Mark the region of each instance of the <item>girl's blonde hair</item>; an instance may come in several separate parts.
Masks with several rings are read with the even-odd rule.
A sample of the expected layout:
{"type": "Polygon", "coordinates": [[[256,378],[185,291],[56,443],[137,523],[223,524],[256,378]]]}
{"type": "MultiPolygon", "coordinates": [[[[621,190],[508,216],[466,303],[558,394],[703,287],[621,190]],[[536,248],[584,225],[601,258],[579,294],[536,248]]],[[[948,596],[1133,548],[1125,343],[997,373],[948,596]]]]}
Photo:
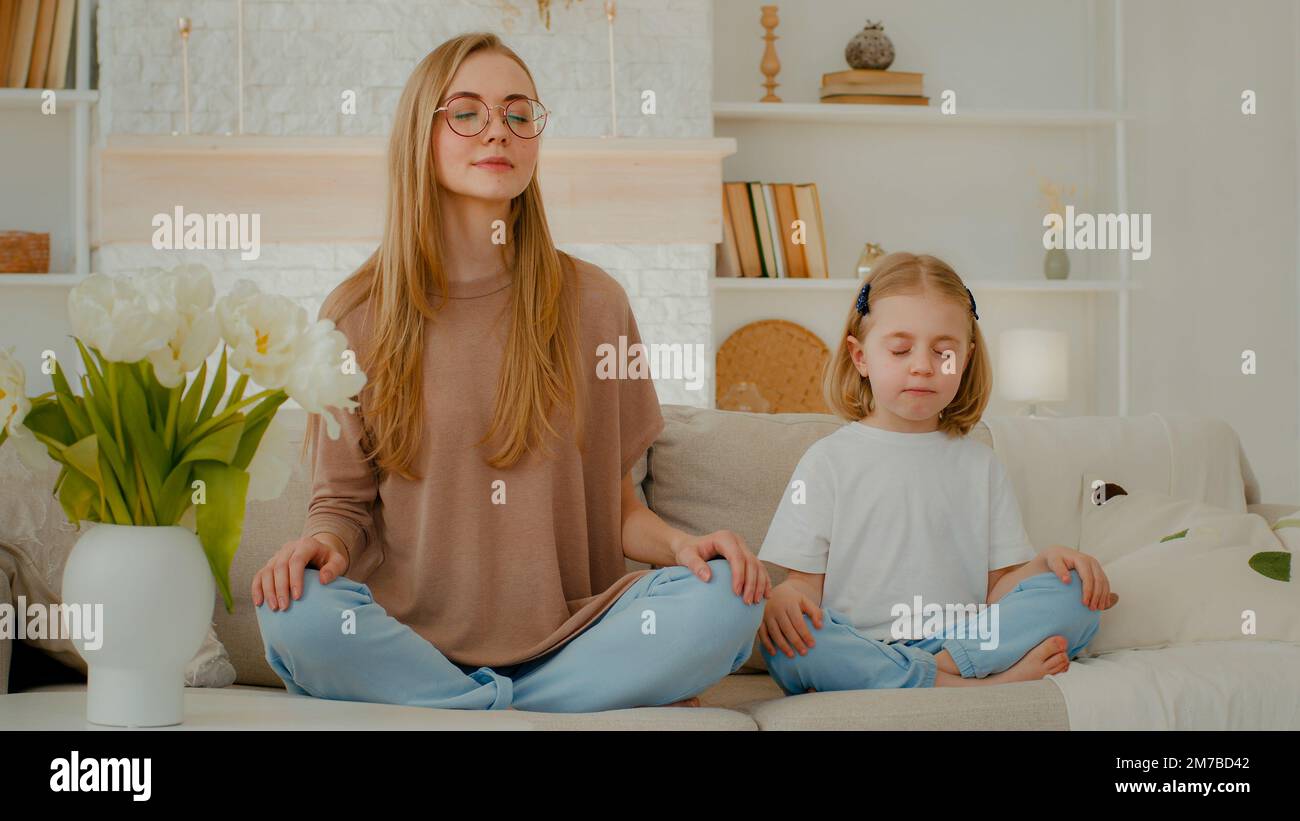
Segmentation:
{"type": "MultiPolygon", "coordinates": [[[[365,302],[369,331],[359,360],[368,380],[361,393],[366,455],[380,471],[419,480],[412,464],[421,442],[424,326],[445,304],[445,296],[433,305],[429,293],[446,294],[434,149],[439,104],[459,66],[472,54],[487,50],[512,58],[534,80],[523,60],[494,34],[476,31],[449,39],[424,57],[411,73],[398,102],[386,153],[388,192],[382,240],[372,255],[327,297],[319,314],[336,322],[365,302]]],[[[556,249],[550,235],[535,169],[526,189],[511,201],[506,225],[514,259],[502,252],[502,265],[509,263],[514,290],[506,316],[510,328],[496,388],[492,420],[479,445],[500,434],[503,440],[485,460],[495,468],[509,467],[555,431],[548,416],[556,404],[570,405],[577,442],[582,435],[578,347],[578,308],[575,260],[556,249]]],[[[313,413],[308,423],[303,453],[316,439],[321,420],[313,413]]]]}
{"type": "MultiPolygon", "coordinates": [[[[868,309],[871,303],[888,296],[906,294],[930,294],[959,303],[968,309],[970,341],[975,343],[955,397],[940,414],[938,428],[952,436],[964,436],[979,421],[990,397],[992,385],[992,370],[984,339],[978,323],[969,309],[971,302],[964,283],[950,266],[935,256],[896,252],[879,259],[868,276],[861,282],[855,294],[859,294],[864,283],[870,282],[868,309]]],[[[873,314],[858,315],[855,299],[847,314],[836,352],[826,365],[823,383],[825,400],[835,413],[850,421],[862,419],[875,410],[875,402],[869,380],[861,375],[854,364],[847,338],[851,335],[864,344],[873,314]]]]}

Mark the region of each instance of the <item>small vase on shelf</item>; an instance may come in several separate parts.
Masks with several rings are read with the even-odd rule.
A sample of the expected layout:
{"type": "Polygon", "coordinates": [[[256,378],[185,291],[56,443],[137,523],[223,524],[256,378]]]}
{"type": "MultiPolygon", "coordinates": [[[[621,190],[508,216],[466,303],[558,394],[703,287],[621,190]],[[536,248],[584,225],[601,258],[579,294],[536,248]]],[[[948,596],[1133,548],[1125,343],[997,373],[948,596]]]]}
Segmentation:
{"type": "Polygon", "coordinates": [[[1044,262],[1044,276],[1050,280],[1063,280],[1069,277],[1070,263],[1068,255],[1064,249],[1056,248],[1051,248],[1046,251],[1044,262]]]}

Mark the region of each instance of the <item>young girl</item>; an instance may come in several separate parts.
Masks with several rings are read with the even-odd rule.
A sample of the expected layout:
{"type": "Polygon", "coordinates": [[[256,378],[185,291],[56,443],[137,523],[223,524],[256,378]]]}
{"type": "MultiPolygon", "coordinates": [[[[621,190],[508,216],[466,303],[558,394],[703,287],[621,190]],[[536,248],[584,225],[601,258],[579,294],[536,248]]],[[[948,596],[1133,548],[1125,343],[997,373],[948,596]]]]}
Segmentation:
{"type": "Polygon", "coordinates": [[[758,558],[789,569],[788,579],[770,593],[759,635],[769,672],[787,694],[829,690],[970,685],[1037,679],[1063,671],[1096,632],[1101,611],[1117,601],[1097,560],[1056,544],[1038,554],[1028,541],[1008,475],[990,448],[966,436],[987,405],[993,379],[973,296],[950,266],[935,257],[895,252],[878,261],[850,310],[836,357],[827,365],[827,401],[849,424],[813,444],[800,460],[760,550],[758,558]],[[940,627],[934,606],[951,615],[940,627]]]}
{"type": "Polygon", "coordinates": [[[540,140],[548,115],[524,61],[491,33],[469,33],[444,42],[418,64],[400,95],[388,147],[388,200],[382,240],[374,254],[332,293],[321,310],[345,333],[368,379],[356,413],[341,414],[341,434],[331,439],[312,416],[306,440],[316,445],[312,497],[300,538],[287,543],[254,577],[251,590],[268,661],[290,692],[326,698],[450,708],[573,712],[684,703],[740,666],[750,653],[770,583],[760,562],[731,530],[697,536],[669,527],[638,499],[630,471],[664,427],[653,383],[647,379],[599,379],[595,366],[600,345],[641,342],[624,289],[604,270],[556,250],[549,233],[537,175],[540,140]],[[661,566],[628,573],[626,558],[661,566]]]}

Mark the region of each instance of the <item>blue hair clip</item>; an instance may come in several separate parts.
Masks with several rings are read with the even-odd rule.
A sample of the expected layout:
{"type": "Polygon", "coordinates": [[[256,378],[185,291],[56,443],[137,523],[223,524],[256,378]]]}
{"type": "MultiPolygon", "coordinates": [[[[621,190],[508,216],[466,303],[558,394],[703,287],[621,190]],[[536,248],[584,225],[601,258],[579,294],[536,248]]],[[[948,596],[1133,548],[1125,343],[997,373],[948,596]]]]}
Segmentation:
{"type": "Polygon", "coordinates": [[[972,313],[975,320],[980,320],[976,309],[976,303],[972,293],[968,287],[966,289],[970,302],[972,313]]]}

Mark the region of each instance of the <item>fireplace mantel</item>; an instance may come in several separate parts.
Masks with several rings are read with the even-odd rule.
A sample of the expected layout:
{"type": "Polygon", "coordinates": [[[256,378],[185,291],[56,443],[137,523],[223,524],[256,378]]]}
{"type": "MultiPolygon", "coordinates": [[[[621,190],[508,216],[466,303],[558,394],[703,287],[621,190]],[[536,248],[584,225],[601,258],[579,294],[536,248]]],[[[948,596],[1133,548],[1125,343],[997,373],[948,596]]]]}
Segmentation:
{"type": "MultiPolygon", "coordinates": [[[[93,235],[95,244],[150,242],[154,214],[172,214],[179,205],[186,214],[259,214],[262,243],[377,242],[381,234],[386,186],[385,137],[220,136],[216,135],[112,135],[94,153],[96,187],[93,235]]],[[[722,160],[737,150],[734,138],[580,138],[542,137],[539,172],[549,224],[556,243],[720,243],[722,160]]]]}

